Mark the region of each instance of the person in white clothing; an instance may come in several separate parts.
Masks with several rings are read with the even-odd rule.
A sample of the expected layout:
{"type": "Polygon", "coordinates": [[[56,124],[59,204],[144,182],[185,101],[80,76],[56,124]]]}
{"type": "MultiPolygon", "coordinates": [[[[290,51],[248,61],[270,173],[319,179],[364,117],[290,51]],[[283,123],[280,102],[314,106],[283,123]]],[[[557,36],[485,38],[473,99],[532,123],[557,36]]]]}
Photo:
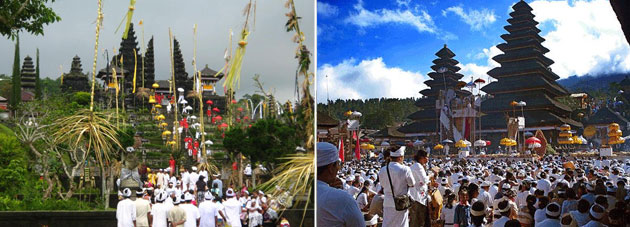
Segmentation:
{"type": "Polygon", "coordinates": [[[213,227],[217,226],[218,221],[218,217],[221,216],[224,221],[225,217],[223,213],[219,208],[220,208],[213,200],[215,199],[211,192],[206,192],[204,196],[205,200],[199,204],[200,219],[199,226],[202,227],[213,227]]]}
{"type": "Polygon", "coordinates": [[[185,204],[180,205],[180,207],[184,209],[186,213],[186,220],[184,223],[184,227],[197,227],[199,223],[200,216],[198,208],[192,204],[193,199],[193,195],[191,194],[185,194],[184,196],[185,204]]]}
{"type": "Polygon", "coordinates": [[[227,200],[223,203],[224,208],[226,212],[227,223],[228,223],[232,226],[241,226],[241,222],[240,218],[242,210],[243,204],[236,199],[235,196],[234,190],[232,188],[228,188],[226,191],[227,200]]]}
{"type": "Polygon", "coordinates": [[[139,190],[141,191],[136,191],[136,195],[137,197],[135,201],[134,202],[136,206],[136,227],[148,227],[151,220],[151,213],[150,215],[151,208],[151,204],[148,199],[144,198],[145,193],[144,190],[139,190]]]}
{"type": "Polygon", "coordinates": [[[155,227],[167,227],[167,222],[168,212],[170,208],[167,204],[163,203],[168,196],[166,192],[162,192],[156,195],[156,203],[152,206],[151,210],[152,220],[152,226],[155,227]]]}
{"type": "Polygon", "coordinates": [[[556,203],[552,203],[547,206],[546,210],[546,214],[547,218],[543,221],[535,225],[538,227],[558,227],[562,226],[559,218],[561,213],[560,206],[556,203]]]}
{"type": "Polygon", "coordinates": [[[404,227],[409,226],[408,217],[408,210],[399,211],[395,209],[394,197],[402,195],[409,194],[409,189],[415,186],[415,181],[411,169],[403,164],[405,147],[392,146],[390,149],[390,157],[391,161],[379,172],[379,178],[382,184],[385,197],[383,205],[383,227],[397,226],[404,227]]]}
{"type": "Polygon", "coordinates": [[[599,205],[596,204],[591,207],[590,212],[589,211],[591,220],[585,225],[582,227],[604,227],[607,225],[602,224],[601,221],[604,218],[605,208],[599,205]]]}
{"type": "Polygon", "coordinates": [[[541,178],[537,183],[537,189],[544,191],[544,196],[548,196],[548,194],[551,190],[551,183],[547,178],[547,176],[545,172],[541,172],[540,174],[540,178],[541,178]]]}
{"type": "Polygon", "coordinates": [[[132,191],[128,188],[124,188],[122,192],[124,199],[118,202],[116,211],[117,225],[119,227],[134,227],[136,223],[136,206],[134,202],[130,199],[132,191]]]}
{"type": "Polygon", "coordinates": [[[343,184],[337,176],[337,174],[341,167],[341,163],[339,159],[339,152],[335,145],[320,141],[317,145],[317,189],[316,202],[318,205],[316,209],[316,214],[318,226],[351,226],[364,227],[365,223],[364,218],[361,212],[351,196],[346,192],[342,190],[343,184]]]}
{"type": "Polygon", "coordinates": [[[422,149],[418,150],[414,157],[415,163],[410,167],[414,180],[415,178],[415,184],[410,190],[410,195],[412,202],[409,212],[410,226],[425,226],[425,222],[431,222],[428,220],[428,209],[427,204],[428,200],[428,185],[430,182],[429,176],[426,174],[425,166],[428,161],[427,153],[422,149]]]}

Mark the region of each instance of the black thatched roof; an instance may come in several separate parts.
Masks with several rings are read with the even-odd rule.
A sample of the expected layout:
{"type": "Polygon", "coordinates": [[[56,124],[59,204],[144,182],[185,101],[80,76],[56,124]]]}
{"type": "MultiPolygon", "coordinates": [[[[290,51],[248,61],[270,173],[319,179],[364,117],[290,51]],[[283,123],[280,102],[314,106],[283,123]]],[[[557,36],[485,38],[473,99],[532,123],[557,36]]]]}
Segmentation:
{"type": "Polygon", "coordinates": [[[339,121],[337,120],[336,120],[326,113],[324,112],[318,111],[317,114],[317,123],[318,127],[321,126],[335,127],[339,125],[339,121]]]}
{"type": "Polygon", "coordinates": [[[370,135],[370,137],[377,138],[387,138],[396,137],[401,138],[405,137],[405,134],[398,131],[396,126],[391,126],[380,130],[370,135]]]}
{"type": "Polygon", "coordinates": [[[610,0],[613,9],[616,14],[626,38],[628,43],[630,44],[630,1],[624,0],[610,0]]]}
{"type": "Polygon", "coordinates": [[[629,121],[618,113],[608,107],[606,107],[599,109],[595,114],[588,118],[587,125],[606,125],[612,123],[617,123],[621,125],[626,125],[629,121]]]}
{"type": "MultiPolygon", "coordinates": [[[[528,111],[524,112],[525,120],[525,125],[527,128],[534,127],[555,126],[555,127],[559,126],[563,124],[568,124],[576,128],[583,127],[582,123],[576,121],[569,118],[562,117],[555,114],[547,110],[538,110],[534,111],[528,111]]],[[[504,113],[491,113],[482,117],[482,129],[505,129],[507,126],[507,121],[505,117],[504,113]]],[[[521,116],[520,112],[516,115],[521,116]]]]}
{"type": "Polygon", "coordinates": [[[402,133],[433,133],[437,131],[436,126],[437,122],[435,121],[419,121],[409,124],[405,125],[398,128],[398,131],[402,133]]]}

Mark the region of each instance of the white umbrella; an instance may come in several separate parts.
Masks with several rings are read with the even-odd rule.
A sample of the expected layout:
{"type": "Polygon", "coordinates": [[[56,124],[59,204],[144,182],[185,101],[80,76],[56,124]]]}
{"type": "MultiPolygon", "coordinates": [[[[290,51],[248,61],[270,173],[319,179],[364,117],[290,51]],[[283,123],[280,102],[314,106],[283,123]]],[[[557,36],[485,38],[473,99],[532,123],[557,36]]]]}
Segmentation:
{"type": "Polygon", "coordinates": [[[208,140],[203,143],[207,145],[211,145],[214,143],[210,140],[208,140]]]}
{"type": "Polygon", "coordinates": [[[182,88],[178,88],[177,91],[180,92],[184,92],[184,89],[182,88]]]}
{"type": "Polygon", "coordinates": [[[390,144],[386,141],[385,141],[381,143],[381,146],[390,146],[390,144]]]}
{"type": "Polygon", "coordinates": [[[419,140],[417,140],[412,144],[415,146],[420,146],[424,145],[424,142],[419,140]]]}
{"type": "Polygon", "coordinates": [[[482,139],[475,141],[474,144],[475,146],[484,147],[486,146],[486,141],[484,140],[480,140],[482,139]]]}
{"type": "Polygon", "coordinates": [[[352,116],[359,117],[363,116],[361,115],[363,114],[357,111],[356,111],[352,113],[352,116]]]}
{"type": "Polygon", "coordinates": [[[184,105],[188,103],[185,99],[182,99],[179,103],[184,105]]]}
{"type": "Polygon", "coordinates": [[[467,140],[465,140],[462,142],[468,145],[466,146],[471,146],[471,142],[467,140]]]}
{"type": "Polygon", "coordinates": [[[197,119],[197,117],[193,115],[193,116],[188,117],[191,119],[197,119]]]}

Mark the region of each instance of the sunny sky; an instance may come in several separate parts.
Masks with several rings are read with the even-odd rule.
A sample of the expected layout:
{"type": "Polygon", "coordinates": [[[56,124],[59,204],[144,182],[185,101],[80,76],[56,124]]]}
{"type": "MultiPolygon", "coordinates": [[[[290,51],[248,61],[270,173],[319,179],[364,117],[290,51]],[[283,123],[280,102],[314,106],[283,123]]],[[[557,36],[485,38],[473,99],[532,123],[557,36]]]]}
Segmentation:
{"type": "MultiPolygon", "coordinates": [[[[346,1],[318,0],[317,6],[318,24],[318,71],[317,76],[318,102],[326,102],[327,96],[332,100],[384,97],[420,97],[419,91],[426,88],[424,84],[436,53],[445,43],[456,54],[465,80],[469,81],[471,77],[488,79],[486,72],[499,65],[490,58],[502,52],[494,46],[505,41],[499,36],[508,32],[503,29],[516,0],[498,0],[492,1],[472,0],[460,1],[378,0],[352,0],[346,1]]],[[[608,0],[573,0],[569,1],[527,0],[532,8],[542,36],[547,40],[542,44],[551,51],[545,55],[555,61],[551,69],[562,78],[574,75],[597,74],[617,72],[630,72],[630,48],[608,0]]]]}
{"type": "MultiPolygon", "coordinates": [[[[139,21],[144,20],[145,46],[153,35],[154,41],[156,79],[164,80],[170,77],[169,42],[168,31],[169,27],[180,43],[188,74],[193,75],[193,24],[198,24],[197,59],[199,71],[207,64],[214,70],[220,70],[224,63],[224,51],[228,46],[229,29],[234,31],[234,47],[244,22],[243,10],[249,0],[214,1],[204,0],[137,0],[133,20],[139,46],[143,52],[141,29],[137,26],[139,21]]],[[[237,91],[237,96],[254,93],[257,89],[252,78],[255,74],[260,74],[260,79],[264,84],[265,89],[273,90],[279,101],[294,100],[294,81],[297,64],[295,57],[295,49],[298,45],[291,41],[295,32],[286,32],[285,24],[288,19],[285,15],[288,11],[282,0],[257,1],[255,25],[248,38],[248,44],[243,63],[241,79],[241,89],[237,91]]],[[[40,49],[41,72],[43,77],[58,78],[61,74],[58,67],[62,64],[64,72],[69,72],[72,60],[75,55],[81,57],[84,72],[91,72],[94,52],[95,24],[98,0],[66,0],[48,3],[63,20],[44,27],[44,36],[36,36],[28,34],[20,34],[21,50],[22,59],[28,55],[35,58],[36,48],[40,49]]],[[[104,20],[101,32],[97,71],[106,66],[104,50],[108,50],[111,58],[113,48],[120,48],[122,31],[115,33],[116,28],[127,12],[129,1],[115,0],[103,1],[104,20]]],[[[300,25],[306,37],[305,43],[310,50],[314,51],[315,33],[314,1],[295,1],[297,13],[301,16],[300,25]]],[[[5,54],[0,55],[0,74],[11,74],[13,60],[14,42],[4,36],[0,41],[0,51],[5,54]]]]}

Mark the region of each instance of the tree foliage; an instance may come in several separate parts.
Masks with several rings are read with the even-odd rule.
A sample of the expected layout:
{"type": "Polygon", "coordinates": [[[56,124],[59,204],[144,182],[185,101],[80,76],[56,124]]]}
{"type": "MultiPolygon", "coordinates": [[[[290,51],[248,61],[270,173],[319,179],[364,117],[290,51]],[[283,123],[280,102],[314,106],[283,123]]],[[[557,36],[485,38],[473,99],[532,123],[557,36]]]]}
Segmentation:
{"type": "MultiPolygon", "coordinates": [[[[0,6],[0,34],[12,38],[16,38],[19,32],[24,31],[36,35],[43,35],[43,26],[52,23],[62,20],[51,8],[45,5],[49,0],[2,0],[0,6]]],[[[51,0],[49,2],[53,2],[56,0],[51,0]]]]}
{"type": "Polygon", "coordinates": [[[20,58],[19,41],[19,37],[18,37],[15,45],[14,60],[12,79],[12,91],[10,99],[10,103],[9,103],[12,110],[13,110],[17,109],[21,100],[21,87],[20,62],[20,58]]]}
{"type": "Polygon", "coordinates": [[[4,133],[0,133],[0,193],[7,195],[15,195],[19,193],[19,189],[21,189],[25,181],[24,179],[27,174],[27,161],[25,153],[26,153],[19,141],[12,135],[8,135],[4,133]]]}
{"type": "Polygon", "coordinates": [[[225,138],[223,142],[225,149],[232,153],[240,153],[249,158],[252,163],[261,163],[270,164],[279,162],[278,158],[286,156],[288,154],[293,153],[296,147],[303,138],[297,136],[295,128],[275,118],[257,120],[250,128],[244,129],[239,127],[235,127],[225,133],[225,138]]]}
{"type": "Polygon", "coordinates": [[[392,126],[407,120],[407,116],[419,109],[414,104],[416,100],[413,98],[400,99],[394,98],[381,98],[379,99],[353,100],[340,100],[332,101],[327,104],[322,103],[318,104],[318,111],[330,114],[333,118],[340,119],[345,119],[344,113],[350,110],[361,112],[363,115],[360,121],[366,127],[370,129],[381,129],[387,126],[392,126]]]}

